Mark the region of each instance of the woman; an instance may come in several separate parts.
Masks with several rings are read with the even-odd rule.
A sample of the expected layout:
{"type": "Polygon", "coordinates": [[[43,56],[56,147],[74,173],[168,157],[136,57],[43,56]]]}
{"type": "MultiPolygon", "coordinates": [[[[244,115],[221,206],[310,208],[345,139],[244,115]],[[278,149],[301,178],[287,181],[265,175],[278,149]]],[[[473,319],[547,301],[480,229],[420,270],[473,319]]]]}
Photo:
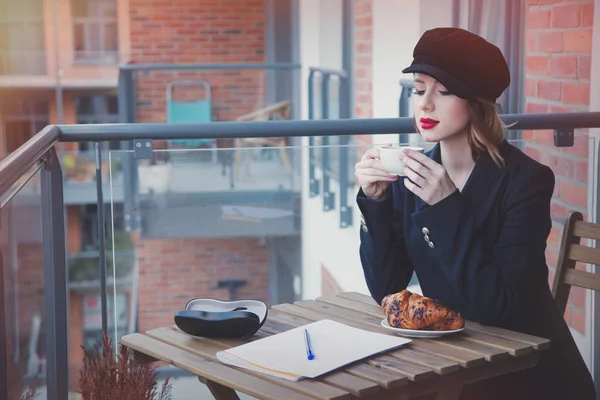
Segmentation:
{"type": "Polygon", "coordinates": [[[537,367],[464,387],[461,399],[596,399],[593,382],[563,318],[558,311],[549,288],[545,249],[551,226],[550,203],[554,187],[554,175],[550,169],[530,158],[504,140],[504,126],[496,111],[495,101],[509,85],[510,77],[506,62],[499,49],[478,36],[461,29],[439,28],[425,33],[415,47],[413,63],[402,72],[414,74],[415,123],[424,141],[438,143],[428,154],[407,150],[401,158],[405,165],[405,177],[392,176],[383,169],[377,149],[370,149],[356,166],[356,175],[361,187],[356,199],[362,215],[360,255],[367,285],[374,299],[380,304],[385,295],[406,289],[414,271],[417,275],[424,295],[436,299],[458,312],[466,319],[552,339],[551,349],[542,352],[537,367]]]}

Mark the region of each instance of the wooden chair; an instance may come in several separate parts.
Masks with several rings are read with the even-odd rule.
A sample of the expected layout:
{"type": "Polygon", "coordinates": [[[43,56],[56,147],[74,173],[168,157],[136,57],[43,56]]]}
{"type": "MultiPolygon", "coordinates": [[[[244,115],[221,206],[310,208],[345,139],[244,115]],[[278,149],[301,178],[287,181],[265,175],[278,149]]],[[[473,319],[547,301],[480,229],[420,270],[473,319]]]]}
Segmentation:
{"type": "Polygon", "coordinates": [[[588,289],[600,291],[600,274],[592,273],[574,269],[577,262],[587,263],[595,265],[600,265],[600,249],[585,244],[581,244],[581,239],[585,239],[600,240],[600,224],[591,223],[583,221],[583,216],[580,212],[570,211],[565,221],[555,276],[552,287],[552,293],[558,308],[563,314],[566,310],[570,292],[572,286],[582,287],[588,289]]]}
{"type": "MultiPolygon", "coordinates": [[[[285,148],[287,137],[280,137],[278,138],[240,138],[235,140],[236,152],[235,158],[234,175],[236,180],[239,175],[239,171],[242,161],[242,149],[244,148],[264,146],[267,147],[279,148],[280,155],[283,163],[287,171],[291,173],[291,164],[285,148]]],[[[290,120],[291,104],[289,101],[283,101],[238,117],[236,121],[266,121],[274,119],[285,120],[290,120]]],[[[246,172],[249,175],[249,166],[251,158],[250,152],[246,151],[244,163],[246,172]]]]}

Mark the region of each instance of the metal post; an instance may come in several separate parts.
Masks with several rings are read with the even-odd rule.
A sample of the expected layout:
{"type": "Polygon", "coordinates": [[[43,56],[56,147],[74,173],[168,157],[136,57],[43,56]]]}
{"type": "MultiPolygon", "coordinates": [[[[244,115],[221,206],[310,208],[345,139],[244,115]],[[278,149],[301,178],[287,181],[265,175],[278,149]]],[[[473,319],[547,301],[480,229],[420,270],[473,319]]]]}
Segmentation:
{"type": "Polygon", "coordinates": [[[68,394],[68,297],[64,216],[63,187],[63,177],[59,161],[55,150],[52,148],[48,151],[45,165],[41,172],[43,242],[44,250],[45,313],[47,364],[47,400],[62,400],[67,398],[68,394]]]}
{"type": "MultiPolygon", "coordinates": [[[[319,182],[315,176],[315,154],[314,145],[315,141],[313,136],[309,136],[309,150],[309,197],[316,197],[319,193],[319,182]]],[[[314,120],[314,78],[316,71],[311,69],[309,73],[308,84],[308,116],[309,120],[314,120]]]]}
{"type": "MultiPolygon", "coordinates": [[[[335,207],[334,194],[330,189],[330,174],[331,172],[329,148],[330,140],[330,136],[323,136],[322,141],[321,156],[321,160],[323,196],[323,211],[332,211],[335,207]]],[[[322,115],[322,119],[326,120],[330,119],[329,110],[329,104],[330,98],[329,91],[329,87],[331,75],[329,72],[322,72],[321,92],[322,104],[321,102],[322,115]]]]}
{"type": "MultiPolygon", "coordinates": [[[[63,95],[62,82],[62,71],[60,61],[60,43],[58,29],[59,20],[58,17],[58,9],[57,0],[53,0],[53,23],[54,43],[55,69],[56,81],[55,96],[57,119],[57,124],[63,124],[64,122],[63,95]]],[[[62,153],[64,145],[63,143],[59,143],[59,147],[62,153]]]]}
{"type": "Polygon", "coordinates": [[[343,87],[344,88],[341,94],[341,98],[346,100],[342,108],[341,106],[342,113],[341,118],[353,118],[355,112],[354,107],[355,102],[354,95],[355,94],[354,87],[354,46],[355,42],[354,37],[354,5],[352,0],[343,0],[342,6],[343,24],[342,30],[343,34],[343,68],[346,73],[346,77],[339,77],[344,82],[343,87]]]}
{"type": "Polygon", "coordinates": [[[96,159],[96,176],[97,198],[97,214],[98,236],[99,260],[99,274],[100,280],[102,324],[102,329],[103,335],[107,335],[108,316],[107,309],[107,293],[106,270],[105,228],[104,213],[103,187],[102,182],[102,176],[101,143],[97,142],[95,143],[96,159]]]}
{"type": "MultiPolygon", "coordinates": [[[[350,152],[355,158],[355,153],[350,151],[349,145],[350,143],[350,136],[340,136],[339,141],[340,146],[339,151],[339,182],[340,190],[339,194],[340,210],[340,228],[349,228],[352,224],[352,208],[348,204],[349,175],[350,167],[349,161],[350,157],[350,152]]],[[[353,78],[349,75],[346,77],[339,77],[340,81],[340,90],[339,94],[341,106],[341,118],[350,118],[350,110],[348,106],[349,98],[351,94],[348,90],[349,81],[353,78]]]]}
{"type": "MultiPolygon", "coordinates": [[[[123,204],[125,219],[125,227],[126,231],[135,230],[137,226],[134,216],[135,212],[135,205],[134,207],[135,196],[134,191],[136,187],[135,182],[135,178],[136,174],[134,169],[136,164],[127,152],[121,159],[123,175],[123,186],[124,200],[123,204]]],[[[119,123],[135,123],[135,88],[133,82],[134,70],[129,70],[119,69],[119,76],[118,100],[119,114],[119,123]]],[[[121,141],[121,149],[128,150],[131,146],[131,141],[121,141]]]]}
{"type": "MultiPolygon", "coordinates": [[[[0,398],[7,399],[8,397],[8,391],[7,372],[9,364],[8,359],[8,354],[6,324],[6,312],[0,312],[0,398]]],[[[4,262],[4,258],[2,253],[0,250],[0,299],[5,299],[4,262]]],[[[4,211],[6,210],[0,210],[0,213],[4,211]]]]}

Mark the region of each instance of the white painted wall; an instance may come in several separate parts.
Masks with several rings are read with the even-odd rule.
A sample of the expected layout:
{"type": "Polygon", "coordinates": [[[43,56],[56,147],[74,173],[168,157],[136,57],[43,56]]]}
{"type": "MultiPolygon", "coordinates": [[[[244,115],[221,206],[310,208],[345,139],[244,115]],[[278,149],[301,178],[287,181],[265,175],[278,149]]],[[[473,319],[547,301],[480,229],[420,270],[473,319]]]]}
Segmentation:
{"type": "MultiPolygon", "coordinates": [[[[412,62],[413,48],[421,36],[420,19],[421,2],[411,0],[379,0],[373,3],[373,117],[378,118],[392,118],[398,116],[398,102],[401,89],[399,82],[402,79],[412,79],[412,74],[404,74],[400,72],[412,62]],[[398,12],[389,12],[394,9],[398,12]]],[[[373,140],[374,144],[386,144],[390,142],[395,143],[398,139],[398,134],[392,135],[374,135],[373,140]]]]}
{"type": "MultiPolygon", "coordinates": [[[[335,211],[324,212],[322,195],[313,198],[309,196],[308,179],[303,179],[302,225],[303,237],[303,283],[302,298],[313,298],[321,294],[321,265],[325,266],[344,291],[368,292],[359,258],[359,214],[355,199],[358,188],[352,188],[348,195],[349,201],[353,209],[353,227],[346,229],[339,228],[339,184],[331,180],[331,187],[336,199],[335,211]]],[[[411,0],[377,0],[373,5],[373,107],[374,117],[394,117],[398,116],[399,81],[402,77],[401,70],[412,62],[412,51],[421,34],[419,25],[420,11],[419,3],[411,0]]],[[[303,68],[303,83],[308,81],[308,67],[315,66],[334,68],[342,68],[342,9],[340,0],[300,0],[300,49],[303,68]]],[[[390,140],[397,140],[398,135],[379,135],[374,138],[375,143],[386,143],[390,140]]],[[[302,90],[303,118],[308,118],[306,107],[308,101],[307,90],[304,83],[302,90]]],[[[308,152],[306,148],[303,152],[303,176],[308,176],[308,152]]],[[[321,179],[319,170],[316,178],[321,179]]]]}
{"type": "Polygon", "coordinates": [[[320,39],[319,44],[320,64],[316,66],[334,69],[342,69],[343,65],[343,53],[342,12],[342,0],[328,0],[320,2],[320,16],[319,20],[320,26],[320,39]]]}
{"type": "MultiPolygon", "coordinates": [[[[299,0],[299,34],[300,62],[302,66],[301,93],[302,119],[308,119],[308,89],[307,84],[309,76],[309,66],[319,66],[320,60],[320,0],[299,0]]],[[[308,139],[304,138],[302,143],[302,169],[301,173],[302,193],[302,268],[302,283],[301,294],[303,298],[312,298],[319,294],[321,286],[320,271],[315,263],[317,256],[311,245],[309,232],[316,228],[311,221],[311,216],[319,211],[309,202],[309,184],[308,180],[309,172],[308,167],[309,163],[308,152],[308,139]]]]}
{"type": "MultiPolygon", "coordinates": [[[[400,71],[411,64],[414,47],[420,36],[419,18],[420,6],[419,1],[407,0],[379,0],[373,3],[373,117],[378,118],[392,118],[398,116],[398,102],[401,88],[398,82],[402,79],[412,79],[412,74],[404,74],[400,71]],[[393,9],[397,12],[389,12],[393,9]]],[[[373,138],[376,143],[385,143],[387,135],[377,135],[373,138]]]]}
{"type": "MultiPolygon", "coordinates": [[[[359,230],[357,222],[349,229],[340,229],[339,206],[339,184],[335,181],[331,181],[331,187],[337,201],[335,211],[323,212],[323,199],[321,195],[311,198],[307,179],[302,179],[302,245],[303,267],[302,279],[303,283],[302,298],[313,298],[321,295],[321,265],[325,266],[344,290],[352,290],[367,293],[358,253],[359,242],[358,238],[359,230]]],[[[302,83],[308,82],[308,68],[316,66],[338,69],[342,67],[342,4],[340,0],[300,0],[300,61],[303,67],[302,83]]],[[[302,115],[304,120],[308,118],[308,86],[303,83],[301,92],[303,109],[302,115]]],[[[302,177],[308,177],[308,139],[304,139],[302,177]]],[[[349,200],[354,203],[355,191],[349,194],[349,200]]],[[[355,206],[354,221],[359,221],[355,206]]],[[[321,179],[320,171],[317,171],[317,179],[321,179]]]]}

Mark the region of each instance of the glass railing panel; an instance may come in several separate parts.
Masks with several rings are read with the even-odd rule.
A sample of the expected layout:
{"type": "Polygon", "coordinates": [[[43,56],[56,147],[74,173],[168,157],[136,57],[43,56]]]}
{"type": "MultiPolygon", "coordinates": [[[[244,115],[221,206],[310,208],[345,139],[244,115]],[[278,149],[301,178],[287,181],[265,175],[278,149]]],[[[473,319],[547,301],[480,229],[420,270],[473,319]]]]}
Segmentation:
{"type": "MultiPolygon", "coordinates": [[[[114,151],[110,153],[110,160],[132,168],[134,185],[126,188],[124,214],[114,217],[110,229],[121,232],[123,242],[134,243],[133,257],[125,259],[116,246],[112,257],[107,259],[107,276],[117,278],[108,280],[109,306],[109,333],[118,340],[125,334],[174,324],[174,313],[185,308],[187,302],[194,297],[207,297],[220,299],[251,298],[266,301],[294,301],[301,298],[301,207],[302,178],[301,167],[302,147],[286,147],[284,143],[265,139],[235,141],[241,146],[216,150],[217,156],[214,162],[212,149],[184,150],[154,150],[150,159],[137,159],[134,151],[114,151]]],[[[179,388],[184,380],[174,380],[173,399],[184,399],[176,394],[185,392],[179,388]]],[[[159,363],[159,370],[167,374],[179,374],[159,363]]],[[[111,208],[120,206],[119,202],[111,202],[111,208]]]]}
{"type": "Polygon", "coordinates": [[[45,312],[44,247],[42,235],[42,224],[40,174],[39,169],[35,168],[27,172],[2,198],[0,213],[0,273],[3,273],[2,300],[3,307],[0,326],[2,338],[6,351],[6,359],[0,361],[5,368],[0,368],[7,376],[9,398],[20,398],[21,393],[37,394],[36,399],[46,399],[46,381],[47,371],[45,362],[46,358],[45,312]]]}
{"type": "MultiPolygon", "coordinates": [[[[96,204],[96,147],[94,142],[81,142],[79,143],[61,143],[61,147],[59,153],[59,158],[63,172],[64,190],[64,202],[68,205],[80,205],[84,207],[91,204],[96,204]]],[[[100,150],[102,179],[104,190],[108,191],[109,188],[108,177],[112,170],[112,178],[115,183],[122,182],[124,178],[121,164],[117,161],[109,162],[109,151],[119,149],[124,145],[120,142],[114,142],[102,142],[100,150]]],[[[122,202],[123,194],[121,189],[112,194],[122,202]]],[[[123,185],[117,185],[119,188],[123,185]]]]}

